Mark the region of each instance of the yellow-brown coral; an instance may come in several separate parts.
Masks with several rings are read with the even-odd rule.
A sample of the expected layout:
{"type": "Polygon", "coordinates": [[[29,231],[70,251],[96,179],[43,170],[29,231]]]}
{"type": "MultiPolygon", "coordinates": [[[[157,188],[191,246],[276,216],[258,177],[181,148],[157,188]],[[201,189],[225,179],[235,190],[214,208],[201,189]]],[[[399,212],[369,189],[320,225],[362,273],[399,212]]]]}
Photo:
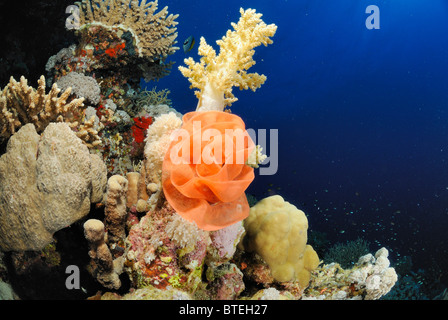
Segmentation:
{"type": "Polygon", "coordinates": [[[244,226],[246,230],[246,234],[243,242],[244,248],[247,252],[255,252],[261,256],[268,264],[274,279],[280,282],[298,281],[302,289],[306,288],[310,279],[310,272],[316,268],[319,263],[319,259],[315,251],[311,246],[306,244],[307,238],[308,221],[303,211],[300,210],[290,203],[286,201],[279,195],[275,195],[263,199],[250,209],[250,215],[244,222],[244,226]]]}
{"type": "Polygon", "coordinates": [[[92,266],[93,264],[92,272],[98,281],[104,286],[110,289],[119,289],[121,286],[121,282],[118,275],[122,273],[124,259],[122,258],[113,259],[111,252],[105,241],[106,237],[103,223],[99,220],[93,219],[89,219],[84,224],[84,230],[85,238],[88,240],[90,249],[89,254],[92,260],[92,266]]]}
{"type": "MultiPolygon", "coordinates": [[[[94,148],[101,144],[101,139],[98,134],[98,131],[94,129],[95,122],[95,118],[93,115],[91,118],[78,126],[78,130],[75,132],[78,138],[79,138],[85,143],[88,148],[94,148]]],[[[77,123],[71,123],[73,124],[69,124],[72,128],[77,126],[77,123]]]]}
{"type": "Polygon", "coordinates": [[[151,61],[158,60],[167,56],[175,52],[178,48],[173,46],[176,42],[177,34],[176,30],[177,21],[175,21],[178,15],[168,14],[168,7],[165,7],[160,11],[156,13],[158,6],[158,0],[149,2],[136,0],[84,0],[76,3],[80,8],[80,27],[90,24],[98,24],[108,28],[116,27],[132,33],[138,53],[139,57],[145,57],[151,61]]]}
{"type": "Polygon", "coordinates": [[[184,76],[188,78],[191,83],[191,87],[200,89],[194,93],[199,100],[197,111],[217,110],[222,111],[224,107],[230,105],[237,100],[232,93],[232,87],[235,86],[241,89],[250,89],[254,91],[262,85],[266,81],[266,76],[255,73],[247,73],[246,71],[255,64],[253,57],[255,52],[254,48],[262,44],[266,46],[274,41],[270,39],[275,33],[278,27],[274,24],[266,25],[261,19],[262,14],[256,13],[255,9],[249,9],[245,10],[240,8],[241,18],[237,24],[231,23],[235,31],[228,30],[226,34],[222,39],[217,41],[220,48],[219,56],[209,44],[208,45],[203,37],[201,38],[198,52],[202,57],[200,63],[196,63],[191,57],[184,61],[188,68],[180,66],[179,69],[184,76]]]}
{"type": "Polygon", "coordinates": [[[69,88],[59,95],[61,91],[55,83],[48,94],[45,93],[45,78],[43,75],[38,81],[38,86],[37,90],[29,86],[26,79],[22,76],[19,83],[12,76],[9,83],[0,93],[0,142],[7,140],[12,135],[21,127],[28,123],[34,123],[37,133],[42,133],[50,122],[69,122],[71,127],[78,125],[73,118],[73,114],[77,113],[79,108],[84,106],[83,102],[85,98],[75,99],[68,103],[67,100],[71,93],[71,88],[69,88]]]}

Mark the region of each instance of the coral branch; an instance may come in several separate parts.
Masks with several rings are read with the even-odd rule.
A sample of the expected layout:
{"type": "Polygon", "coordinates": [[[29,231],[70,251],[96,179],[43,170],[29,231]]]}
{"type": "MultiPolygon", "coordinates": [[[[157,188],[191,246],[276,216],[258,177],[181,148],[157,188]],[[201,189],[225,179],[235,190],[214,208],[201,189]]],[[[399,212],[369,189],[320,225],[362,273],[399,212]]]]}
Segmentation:
{"type": "Polygon", "coordinates": [[[256,13],[254,9],[244,10],[240,8],[241,18],[237,24],[231,23],[235,31],[228,30],[226,34],[222,39],[217,41],[220,48],[220,52],[218,56],[214,49],[208,45],[203,37],[201,38],[198,53],[202,56],[200,63],[196,63],[191,57],[184,61],[187,67],[180,66],[179,69],[184,76],[188,78],[191,84],[191,88],[199,88],[195,93],[199,100],[197,111],[217,110],[222,111],[224,107],[230,105],[237,100],[232,93],[232,87],[236,86],[242,90],[250,89],[254,91],[262,85],[266,81],[266,76],[255,73],[247,73],[246,71],[255,64],[253,57],[255,52],[254,48],[262,44],[266,46],[272,43],[271,37],[275,34],[277,27],[275,24],[266,25],[261,19],[262,14],[256,13]]]}
{"type": "Polygon", "coordinates": [[[9,83],[0,93],[0,142],[5,141],[21,127],[28,123],[34,123],[37,133],[42,133],[50,122],[63,122],[74,123],[73,114],[79,112],[78,109],[84,106],[83,102],[84,98],[75,99],[68,103],[67,100],[71,93],[71,87],[68,88],[59,96],[60,90],[56,84],[53,85],[49,93],[45,95],[45,78],[43,75],[38,81],[38,86],[37,90],[29,86],[26,79],[22,76],[19,83],[12,76],[9,83]]]}

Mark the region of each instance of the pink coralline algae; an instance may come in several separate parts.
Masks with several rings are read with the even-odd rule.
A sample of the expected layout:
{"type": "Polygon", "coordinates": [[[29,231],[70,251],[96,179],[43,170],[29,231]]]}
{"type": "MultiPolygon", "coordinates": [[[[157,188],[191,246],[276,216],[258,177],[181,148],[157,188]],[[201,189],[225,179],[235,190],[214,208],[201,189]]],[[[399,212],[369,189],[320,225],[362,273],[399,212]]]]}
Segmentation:
{"type": "Polygon", "coordinates": [[[134,225],[131,229],[127,241],[129,244],[129,248],[125,265],[135,287],[139,288],[150,285],[159,289],[164,289],[170,286],[176,288],[181,288],[187,291],[194,291],[195,287],[200,282],[201,270],[200,270],[204,260],[206,251],[205,239],[199,239],[193,250],[189,251],[179,247],[168,237],[165,228],[174,211],[170,208],[164,208],[159,211],[149,212],[141,218],[139,223],[134,225]]]}

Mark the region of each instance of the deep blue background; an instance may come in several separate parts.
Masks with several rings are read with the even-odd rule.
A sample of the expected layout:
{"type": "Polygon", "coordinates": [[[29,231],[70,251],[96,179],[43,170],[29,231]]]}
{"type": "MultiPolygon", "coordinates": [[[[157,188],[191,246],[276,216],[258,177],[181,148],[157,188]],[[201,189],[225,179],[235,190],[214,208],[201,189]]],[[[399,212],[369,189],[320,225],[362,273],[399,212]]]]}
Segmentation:
{"type": "Polygon", "coordinates": [[[267,74],[267,82],[256,92],[242,92],[235,88],[234,93],[239,99],[230,109],[244,119],[248,128],[261,129],[279,129],[279,170],[274,176],[258,176],[248,191],[260,198],[277,193],[306,212],[309,218],[310,229],[327,232],[333,242],[364,237],[377,247],[384,246],[391,250],[393,258],[411,254],[416,267],[437,266],[448,271],[447,243],[448,213],[448,112],[448,2],[443,0],[354,1],[350,0],[204,1],[162,0],[159,5],[168,5],[170,13],[179,13],[178,38],[180,48],[184,39],[191,35],[197,39],[194,49],[185,55],[182,49],[170,58],[177,62],[170,75],[157,83],[149,83],[147,87],[170,88],[174,107],[181,112],[194,111],[197,101],[187,81],[176,68],[190,55],[198,62],[197,47],[201,35],[217,49],[216,43],[239,17],[239,8],[253,8],[262,13],[265,22],[279,25],[273,45],[257,48],[255,58],[258,64],[249,71],[267,74]],[[372,4],[379,6],[381,17],[379,30],[369,30],[365,27],[366,7],[372,4]]]}

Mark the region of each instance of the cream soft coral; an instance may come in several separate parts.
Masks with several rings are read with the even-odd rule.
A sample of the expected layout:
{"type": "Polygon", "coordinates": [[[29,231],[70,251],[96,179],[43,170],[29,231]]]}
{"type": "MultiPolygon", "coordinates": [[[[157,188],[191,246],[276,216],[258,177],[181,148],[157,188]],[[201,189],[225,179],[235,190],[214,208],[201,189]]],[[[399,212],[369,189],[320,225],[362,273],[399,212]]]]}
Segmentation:
{"type": "Polygon", "coordinates": [[[255,9],[249,9],[245,10],[240,8],[241,18],[237,24],[231,23],[235,31],[228,30],[226,34],[222,39],[217,41],[220,48],[219,56],[209,44],[208,45],[203,37],[201,38],[198,52],[202,57],[198,64],[191,57],[185,60],[186,67],[180,66],[179,69],[184,76],[188,78],[191,83],[191,87],[200,89],[195,93],[199,101],[196,111],[206,111],[210,110],[223,111],[225,107],[230,105],[237,100],[232,93],[232,87],[239,87],[241,90],[249,88],[254,91],[262,85],[266,81],[266,76],[255,73],[247,73],[247,70],[255,64],[253,57],[255,52],[254,48],[262,44],[266,46],[272,43],[271,37],[273,37],[278,27],[274,24],[266,25],[261,19],[262,14],[256,13],[255,9]]]}

